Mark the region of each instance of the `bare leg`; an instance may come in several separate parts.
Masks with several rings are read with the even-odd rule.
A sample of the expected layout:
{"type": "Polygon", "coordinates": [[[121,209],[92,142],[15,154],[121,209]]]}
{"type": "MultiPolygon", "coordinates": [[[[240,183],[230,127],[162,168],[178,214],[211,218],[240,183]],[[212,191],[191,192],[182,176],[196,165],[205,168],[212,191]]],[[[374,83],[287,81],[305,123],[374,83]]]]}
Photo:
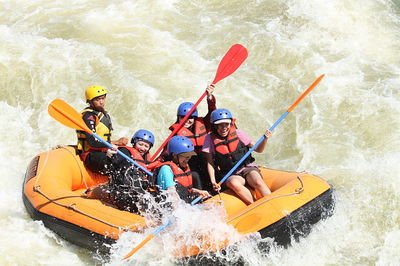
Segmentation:
{"type": "Polygon", "coordinates": [[[249,185],[258,191],[259,191],[262,196],[265,196],[271,194],[271,192],[267,185],[265,183],[262,177],[258,171],[252,170],[247,174],[246,179],[249,185]]]}
{"type": "Polygon", "coordinates": [[[228,178],[227,182],[227,186],[237,194],[241,200],[242,200],[248,205],[254,202],[253,196],[252,195],[249,189],[245,187],[245,179],[242,177],[237,175],[233,175],[228,178]]]}

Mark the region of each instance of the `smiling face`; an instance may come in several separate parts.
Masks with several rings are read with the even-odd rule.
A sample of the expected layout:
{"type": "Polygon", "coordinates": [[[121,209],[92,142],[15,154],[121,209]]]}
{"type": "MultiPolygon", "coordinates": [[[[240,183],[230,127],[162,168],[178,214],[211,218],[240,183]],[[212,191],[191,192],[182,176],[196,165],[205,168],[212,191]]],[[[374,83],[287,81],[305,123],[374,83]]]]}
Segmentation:
{"type": "Polygon", "coordinates": [[[150,150],[151,146],[148,142],[140,140],[139,140],[134,144],[134,148],[136,148],[142,156],[150,150]]]}
{"type": "Polygon", "coordinates": [[[173,156],[174,160],[173,161],[177,164],[183,169],[187,168],[188,166],[188,161],[191,159],[192,155],[193,154],[188,154],[182,153],[184,154],[174,155],[173,156]]]}
{"type": "MultiPolygon", "coordinates": [[[[195,118],[193,117],[189,117],[185,122],[185,124],[183,125],[185,128],[189,128],[194,124],[195,118]]],[[[178,122],[180,122],[183,118],[185,116],[178,116],[178,122]]]]}
{"type": "Polygon", "coordinates": [[[229,133],[231,125],[230,123],[219,123],[221,124],[216,124],[215,127],[217,132],[220,136],[225,138],[229,133]]]}

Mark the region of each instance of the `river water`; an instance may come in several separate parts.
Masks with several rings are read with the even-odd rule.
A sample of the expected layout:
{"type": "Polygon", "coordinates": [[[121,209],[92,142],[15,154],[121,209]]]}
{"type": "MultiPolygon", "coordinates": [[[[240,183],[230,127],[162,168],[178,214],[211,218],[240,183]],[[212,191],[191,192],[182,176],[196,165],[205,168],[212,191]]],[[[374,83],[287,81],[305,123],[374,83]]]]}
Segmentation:
{"type": "MultiPolygon", "coordinates": [[[[85,106],[84,88],[92,83],[108,87],[107,107],[113,118],[115,136],[131,136],[136,129],[147,128],[156,134],[156,148],[168,135],[168,126],[175,121],[176,108],[180,102],[197,100],[214,77],[219,61],[232,44],[240,43],[248,49],[249,55],[244,64],[233,74],[217,84],[215,91],[218,107],[229,108],[238,120],[238,125],[256,141],[320,73],[326,75],[322,81],[276,129],[264,153],[255,155],[258,162],[271,168],[309,172],[321,176],[335,188],[336,210],[332,217],[316,225],[310,235],[287,249],[275,248],[268,254],[261,254],[248,243],[239,250],[247,250],[243,259],[249,265],[400,265],[400,259],[400,59],[400,2],[385,0],[307,0],[285,1],[281,0],[227,1],[208,0],[86,1],[17,0],[0,2],[0,121],[4,128],[0,149],[1,186],[0,191],[0,265],[80,265],[119,264],[117,260],[104,262],[94,254],[61,240],[40,223],[31,220],[22,203],[21,194],[24,172],[32,157],[59,144],[75,144],[74,131],[63,126],[48,115],[47,106],[54,98],[62,98],[78,110],[85,106]]],[[[131,265],[173,265],[164,250],[162,236],[147,246],[145,253],[159,255],[140,261],[131,260],[131,265]]],[[[204,101],[199,107],[200,114],[207,112],[204,101]]]]}

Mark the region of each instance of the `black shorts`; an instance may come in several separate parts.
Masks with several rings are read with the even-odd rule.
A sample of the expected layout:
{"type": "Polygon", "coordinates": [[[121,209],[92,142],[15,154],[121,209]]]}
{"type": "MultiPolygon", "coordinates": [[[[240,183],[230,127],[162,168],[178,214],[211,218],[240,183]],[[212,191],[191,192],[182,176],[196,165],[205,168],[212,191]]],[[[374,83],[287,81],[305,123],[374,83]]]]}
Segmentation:
{"type": "MultiPolygon", "coordinates": [[[[261,176],[261,172],[257,166],[245,166],[243,167],[231,175],[237,175],[243,177],[246,181],[245,185],[248,185],[247,180],[247,175],[252,171],[257,171],[261,176]]],[[[221,184],[221,190],[225,190],[229,188],[226,185],[227,178],[224,183],[221,184]]],[[[218,180],[222,180],[223,177],[225,177],[225,174],[224,176],[220,176],[220,179],[218,180]]]]}

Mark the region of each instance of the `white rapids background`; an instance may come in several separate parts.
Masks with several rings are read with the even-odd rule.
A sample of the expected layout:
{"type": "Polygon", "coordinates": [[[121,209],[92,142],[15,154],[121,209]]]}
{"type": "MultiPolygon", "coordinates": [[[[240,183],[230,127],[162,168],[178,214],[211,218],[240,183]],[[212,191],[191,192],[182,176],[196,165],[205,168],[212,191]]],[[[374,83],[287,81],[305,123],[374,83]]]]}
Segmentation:
{"type": "MultiPolygon", "coordinates": [[[[87,85],[98,84],[109,87],[107,107],[113,117],[116,136],[131,136],[139,127],[155,131],[158,146],[167,136],[169,125],[175,120],[176,108],[181,101],[196,101],[214,76],[219,61],[233,43],[243,44],[249,51],[249,58],[235,73],[219,83],[215,90],[218,106],[229,108],[238,119],[239,127],[247,131],[255,141],[286,109],[301,92],[319,75],[325,73],[326,77],[276,129],[264,153],[256,157],[259,163],[277,169],[307,171],[325,178],[334,187],[337,201],[334,216],[316,225],[310,235],[287,249],[276,248],[266,255],[256,250],[257,236],[248,238],[232,256],[242,256],[248,265],[400,265],[400,92],[400,4],[398,0],[347,0],[325,1],[321,0],[197,1],[172,0],[106,1],[36,1],[0,1],[0,123],[3,127],[0,148],[1,161],[0,212],[0,265],[119,265],[119,257],[147,235],[128,234],[119,241],[109,261],[103,261],[96,255],[63,241],[39,223],[32,221],[23,206],[21,195],[24,172],[32,157],[59,144],[75,144],[74,131],[61,125],[47,114],[47,106],[54,98],[62,98],[79,110],[85,106],[83,91],[87,85]]],[[[150,242],[129,264],[135,265],[172,265],[171,248],[173,241],[168,233],[150,242]]],[[[192,221],[202,222],[201,228],[215,227],[222,233],[236,234],[223,225],[218,209],[208,210],[210,218],[205,219],[195,210],[183,210],[191,215],[180,214],[179,227],[183,236],[197,226],[192,221]]],[[[200,115],[207,110],[203,102],[199,108],[200,115]]]]}

